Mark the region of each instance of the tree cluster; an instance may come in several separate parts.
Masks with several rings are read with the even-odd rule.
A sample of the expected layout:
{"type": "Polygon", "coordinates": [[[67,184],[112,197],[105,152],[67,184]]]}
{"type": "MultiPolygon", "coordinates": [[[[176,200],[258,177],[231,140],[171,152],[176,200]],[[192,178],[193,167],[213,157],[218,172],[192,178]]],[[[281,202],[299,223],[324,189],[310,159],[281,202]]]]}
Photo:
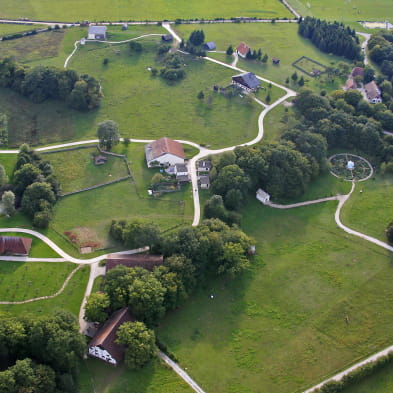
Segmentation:
{"type": "Polygon", "coordinates": [[[118,144],[120,140],[120,134],[118,124],[112,120],[107,120],[98,124],[97,134],[99,141],[100,147],[108,151],[110,151],[112,147],[118,144]]]}
{"type": "Polygon", "coordinates": [[[6,114],[4,114],[0,113],[0,146],[4,147],[8,147],[8,119],[6,114]]]}
{"type": "Polygon", "coordinates": [[[181,44],[181,48],[188,52],[197,56],[202,56],[202,57],[206,56],[206,52],[202,47],[203,44],[205,40],[205,35],[203,31],[204,30],[196,30],[191,33],[191,34],[185,45],[184,42],[181,44]]]}
{"type": "Polygon", "coordinates": [[[78,391],[76,381],[78,362],[82,356],[85,345],[83,337],[79,333],[79,328],[76,320],[71,314],[60,312],[52,316],[40,317],[34,317],[24,316],[20,318],[3,315],[0,321],[0,362],[3,371],[0,372],[0,392],[5,393],[23,393],[27,392],[38,393],[74,393],[78,391]]]}
{"type": "Polygon", "coordinates": [[[74,70],[61,70],[54,67],[44,66],[31,67],[17,63],[10,58],[6,58],[0,61],[0,87],[10,88],[34,102],[40,103],[48,99],[57,99],[65,102],[71,107],[78,110],[90,110],[98,107],[102,96],[99,83],[96,79],[86,74],[80,75],[74,70]]]}
{"type": "Polygon", "coordinates": [[[343,56],[351,60],[360,60],[362,57],[358,39],[354,30],[344,26],[342,23],[334,22],[333,23],[307,16],[299,24],[298,33],[303,37],[311,40],[314,45],[322,51],[326,53],[331,53],[339,56],[343,56]]]}
{"type": "Polygon", "coordinates": [[[182,79],[185,77],[185,72],[183,68],[183,62],[181,58],[178,54],[174,53],[167,54],[164,59],[164,67],[160,71],[160,76],[170,81],[174,81],[182,79]]]}
{"type": "Polygon", "coordinates": [[[13,177],[13,189],[15,193],[17,206],[21,206],[23,212],[33,220],[33,224],[40,228],[46,228],[50,221],[53,207],[61,191],[60,185],[56,178],[53,174],[53,170],[49,162],[44,160],[33,150],[25,144],[20,147],[13,177]]]}
{"type": "Polygon", "coordinates": [[[392,83],[393,79],[393,33],[388,31],[382,31],[382,32],[372,35],[368,43],[369,55],[372,60],[381,67],[381,71],[392,83]]]}

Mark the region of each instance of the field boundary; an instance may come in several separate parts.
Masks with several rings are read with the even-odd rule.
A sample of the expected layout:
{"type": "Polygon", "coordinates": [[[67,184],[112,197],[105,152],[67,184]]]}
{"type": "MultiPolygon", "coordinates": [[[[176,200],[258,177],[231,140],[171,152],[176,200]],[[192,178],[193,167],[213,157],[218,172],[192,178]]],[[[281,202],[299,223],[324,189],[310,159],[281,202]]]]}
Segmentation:
{"type": "Polygon", "coordinates": [[[307,75],[311,77],[316,77],[317,75],[310,73],[304,69],[300,66],[297,65],[297,63],[304,59],[309,61],[317,65],[322,67],[324,70],[320,72],[320,75],[326,73],[328,67],[321,63],[308,57],[309,56],[301,56],[299,59],[295,60],[292,64],[293,67],[299,70],[307,75]]]}

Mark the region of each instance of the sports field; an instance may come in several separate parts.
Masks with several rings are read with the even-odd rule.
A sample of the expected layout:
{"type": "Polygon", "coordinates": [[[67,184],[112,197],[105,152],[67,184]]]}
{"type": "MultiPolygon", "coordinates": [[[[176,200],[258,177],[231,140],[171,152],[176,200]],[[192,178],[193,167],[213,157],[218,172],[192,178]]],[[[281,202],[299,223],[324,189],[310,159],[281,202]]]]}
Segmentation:
{"type": "Polygon", "coordinates": [[[291,13],[277,0],[259,0],[255,1],[247,0],[240,2],[233,0],[228,0],[224,3],[218,0],[194,0],[186,2],[179,0],[170,2],[163,0],[151,0],[143,2],[135,0],[115,0],[109,4],[103,0],[70,0],[59,2],[54,5],[51,0],[3,0],[1,5],[0,18],[17,18],[26,17],[33,20],[66,21],[72,22],[86,20],[94,21],[143,20],[158,20],[182,18],[186,19],[203,18],[231,17],[248,16],[262,18],[292,17],[291,13]]]}

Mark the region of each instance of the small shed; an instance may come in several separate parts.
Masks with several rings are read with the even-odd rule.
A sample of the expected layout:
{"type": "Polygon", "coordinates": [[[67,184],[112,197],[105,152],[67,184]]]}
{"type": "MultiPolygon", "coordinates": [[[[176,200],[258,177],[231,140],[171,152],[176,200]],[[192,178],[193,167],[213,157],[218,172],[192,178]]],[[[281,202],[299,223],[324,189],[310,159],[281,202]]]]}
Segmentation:
{"type": "Polygon", "coordinates": [[[264,204],[267,204],[270,200],[270,195],[268,193],[261,189],[258,189],[256,193],[256,198],[261,202],[264,204]]]}
{"type": "Polygon", "coordinates": [[[349,170],[353,170],[355,166],[353,161],[349,160],[347,164],[347,169],[349,170]]]}
{"type": "Polygon", "coordinates": [[[201,190],[202,189],[209,189],[210,187],[210,179],[208,175],[202,175],[204,176],[200,176],[199,181],[201,190]]]}
{"type": "Polygon", "coordinates": [[[212,42],[208,42],[203,45],[203,49],[210,51],[214,50],[216,49],[216,45],[215,43],[211,41],[212,42]]]}
{"type": "Polygon", "coordinates": [[[173,40],[173,36],[170,34],[165,34],[167,35],[162,35],[161,38],[163,42],[172,42],[173,40]]]}
{"type": "Polygon", "coordinates": [[[121,29],[124,31],[128,29],[128,25],[129,24],[125,23],[123,24],[121,29]]]}
{"type": "Polygon", "coordinates": [[[210,171],[212,167],[211,161],[207,161],[203,160],[204,161],[198,161],[197,164],[197,171],[200,172],[210,172],[210,171]]]}
{"type": "Polygon", "coordinates": [[[99,155],[94,157],[95,165],[102,165],[106,163],[107,159],[105,156],[99,155]]]}
{"type": "Polygon", "coordinates": [[[272,57],[272,62],[274,65],[278,65],[280,63],[280,59],[274,57],[273,59],[272,57]]]}

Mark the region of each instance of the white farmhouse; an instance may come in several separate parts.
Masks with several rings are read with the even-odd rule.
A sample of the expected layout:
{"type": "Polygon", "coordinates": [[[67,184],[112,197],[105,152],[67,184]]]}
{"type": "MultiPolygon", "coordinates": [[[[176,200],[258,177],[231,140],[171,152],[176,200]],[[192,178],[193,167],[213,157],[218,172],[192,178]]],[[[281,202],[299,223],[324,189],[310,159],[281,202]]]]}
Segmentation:
{"type": "Polygon", "coordinates": [[[122,323],[135,321],[134,320],[126,307],[115,312],[96,333],[89,345],[88,351],[89,355],[100,359],[113,365],[117,365],[122,359],[124,355],[124,347],[116,342],[117,338],[117,330],[122,323]]]}
{"type": "Polygon", "coordinates": [[[256,198],[261,202],[264,204],[267,204],[270,200],[270,195],[266,192],[261,189],[258,189],[256,193],[256,198]]]}
{"type": "Polygon", "coordinates": [[[147,165],[149,167],[155,167],[159,166],[164,167],[173,166],[177,164],[184,164],[185,156],[184,151],[181,144],[178,142],[165,137],[145,145],[145,153],[147,165]]]}

